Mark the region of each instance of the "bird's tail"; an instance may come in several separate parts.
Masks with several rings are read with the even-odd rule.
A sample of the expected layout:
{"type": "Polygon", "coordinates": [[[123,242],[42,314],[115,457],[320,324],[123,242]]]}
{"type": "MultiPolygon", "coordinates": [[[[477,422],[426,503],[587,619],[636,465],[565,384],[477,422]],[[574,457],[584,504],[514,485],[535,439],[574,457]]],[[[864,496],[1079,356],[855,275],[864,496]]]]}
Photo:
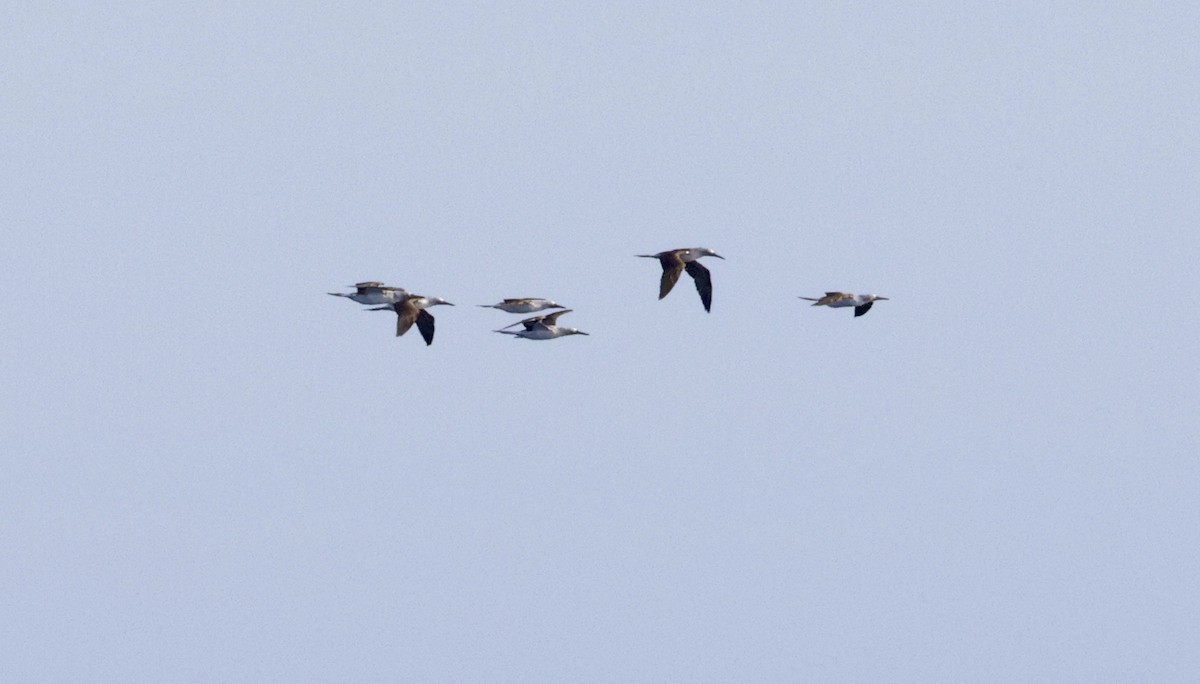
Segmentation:
{"type": "Polygon", "coordinates": [[[801,296],[800,299],[802,299],[814,302],[814,307],[820,301],[819,298],[815,298],[805,297],[801,296]]]}
{"type": "Polygon", "coordinates": [[[344,293],[340,293],[330,292],[329,295],[334,296],[344,297],[348,296],[348,295],[344,293]]]}
{"type": "Polygon", "coordinates": [[[373,307],[365,310],[370,311],[379,311],[388,310],[390,311],[395,309],[391,306],[385,306],[378,307],[373,307]]]}
{"type": "Polygon", "coordinates": [[[477,305],[478,307],[487,308],[494,308],[494,305],[477,305]]]}

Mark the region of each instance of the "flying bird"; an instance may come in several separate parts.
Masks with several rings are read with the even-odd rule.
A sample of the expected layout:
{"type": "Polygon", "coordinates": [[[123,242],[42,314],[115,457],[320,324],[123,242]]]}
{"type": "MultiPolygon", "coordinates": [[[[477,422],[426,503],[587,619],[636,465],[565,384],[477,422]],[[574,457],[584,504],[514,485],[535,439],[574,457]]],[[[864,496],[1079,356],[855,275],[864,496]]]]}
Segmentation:
{"type": "Polygon", "coordinates": [[[499,303],[492,305],[476,305],[485,308],[495,308],[510,313],[531,313],[548,309],[559,308],[565,308],[551,300],[539,298],[513,298],[511,299],[505,299],[499,303]]]}
{"type": "Polygon", "coordinates": [[[388,286],[380,282],[369,281],[358,283],[350,287],[357,288],[354,293],[337,293],[333,292],[327,293],[333,296],[344,297],[365,305],[384,304],[394,304],[408,295],[403,288],[388,286]]]}
{"type": "Polygon", "coordinates": [[[819,298],[799,297],[802,299],[814,302],[813,306],[827,306],[833,308],[855,307],[854,317],[865,315],[876,301],[889,299],[873,294],[858,294],[838,292],[826,292],[824,297],[819,298]]]}
{"type": "Polygon", "coordinates": [[[431,345],[434,337],[435,329],[435,318],[425,309],[437,305],[454,305],[444,299],[419,295],[409,295],[398,301],[388,306],[376,307],[370,311],[392,310],[398,315],[396,331],[396,336],[403,336],[415,323],[427,345],[431,345]]]}
{"type": "Polygon", "coordinates": [[[546,340],[575,334],[584,335],[589,334],[573,328],[557,326],[557,318],[573,310],[566,309],[541,316],[530,317],[494,332],[511,335],[517,338],[536,340],[546,340]],[[519,325],[523,326],[523,330],[511,331],[506,329],[519,325]]]}
{"type": "Polygon", "coordinates": [[[712,256],[725,259],[710,248],[682,248],[649,255],[635,255],[639,257],[658,259],[663,269],[660,284],[659,300],[663,299],[672,289],[678,280],[681,273],[685,270],[693,279],[706,312],[711,310],[712,290],[710,271],[698,262],[699,257],[712,256]]]}

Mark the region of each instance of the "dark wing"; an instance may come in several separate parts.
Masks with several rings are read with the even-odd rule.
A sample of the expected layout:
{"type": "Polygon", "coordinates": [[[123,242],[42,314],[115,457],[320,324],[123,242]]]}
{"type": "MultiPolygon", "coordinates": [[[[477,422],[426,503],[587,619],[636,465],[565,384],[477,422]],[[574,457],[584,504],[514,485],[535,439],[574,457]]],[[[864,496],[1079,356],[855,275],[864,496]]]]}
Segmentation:
{"type": "Polygon", "coordinates": [[[689,275],[694,279],[696,287],[706,311],[710,311],[711,307],[712,293],[712,287],[711,278],[709,270],[697,261],[693,261],[686,264],[686,269],[689,275]]]}
{"type": "Polygon", "coordinates": [[[855,317],[861,316],[868,312],[873,305],[873,301],[862,305],[855,307],[855,317]]]}
{"type": "Polygon", "coordinates": [[[417,319],[419,314],[422,310],[419,309],[409,301],[405,300],[394,305],[398,315],[396,336],[403,336],[412,326],[417,319]]]}
{"type": "Polygon", "coordinates": [[[420,310],[416,317],[416,324],[420,333],[425,341],[427,345],[431,345],[434,337],[435,327],[434,317],[425,310],[420,310]]]}
{"type": "Polygon", "coordinates": [[[661,254],[659,258],[663,268],[663,272],[660,283],[660,289],[659,300],[663,298],[672,290],[684,268],[684,264],[676,252],[670,252],[661,254]]]}

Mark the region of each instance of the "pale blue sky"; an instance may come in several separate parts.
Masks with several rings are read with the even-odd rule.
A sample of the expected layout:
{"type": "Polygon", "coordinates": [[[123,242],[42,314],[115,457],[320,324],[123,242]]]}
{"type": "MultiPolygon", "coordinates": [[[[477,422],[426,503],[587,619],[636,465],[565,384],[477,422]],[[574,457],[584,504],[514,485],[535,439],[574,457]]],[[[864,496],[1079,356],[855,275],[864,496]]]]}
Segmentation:
{"type": "Polygon", "coordinates": [[[10,9],[0,29],[3,259],[0,521],[0,657],[6,680],[26,682],[763,681],[883,682],[1196,681],[1200,678],[1200,395],[1198,387],[1200,12],[1193,3],[926,3],[905,7],[793,3],[361,5],[356,3],[32,4],[10,9]],[[324,294],[372,278],[459,303],[437,309],[437,341],[393,337],[394,318],[324,294]],[[592,334],[550,342],[515,341],[489,331],[518,317],[472,306],[515,296],[549,296],[575,309],[566,322],[592,334]],[[685,246],[713,247],[714,311],[705,315],[689,281],[657,302],[658,265],[632,255],[685,246]],[[890,295],[862,319],[796,299],[837,289],[890,295]]]}

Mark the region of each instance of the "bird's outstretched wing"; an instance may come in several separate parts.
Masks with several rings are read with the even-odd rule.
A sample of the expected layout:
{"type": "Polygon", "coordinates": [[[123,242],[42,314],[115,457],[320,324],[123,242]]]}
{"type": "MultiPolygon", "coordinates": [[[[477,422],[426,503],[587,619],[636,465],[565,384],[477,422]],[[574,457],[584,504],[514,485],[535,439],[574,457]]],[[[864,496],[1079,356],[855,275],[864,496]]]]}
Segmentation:
{"type": "Polygon", "coordinates": [[[712,292],[712,287],[710,271],[697,261],[693,261],[686,264],[686,269],[689,275],[694,279],[696,288],[707,313],[711,308],[712,292]]]}
{"type": "Polygon", "coordinates": [[[523,325],[526,331],[532,330],[539,326],[545,328],[556,325],[557,318],[573,310],[567,309],[548,314],[530,317],[513,324],[506,326],[501,330],[519,325],[523,325]]]}
{"type": "Polygon", "coordinates": [[[417,319],[418,315],[421,311],[409,301],[406,300],[393,306],[398,315],[396,336],[403,336],[412,326],[417,319]]]}
{"type": "Polygon", "coordinates": [[[510,328],[516,328],[517,325],[523,325],[525,330],[533,330],[533,326],[541,323],[542,316],[531,316],[528,318],[523,318],[515,323],[510,323],[499,330],[507,330],[510,328]]]}
{"type": "Polygon", "coordinates": [[[567,309],[558,311],[539,317],[539,322],[545,326],[555,326],[558,318],[563,315],[571,312],[573,310],[567,309]]]}
{"type": "Polygon", "coordinates": [[[432,344],[435,331],[435,322],[434,317],[425,310],[420,310],[415,319],[416,324],[419,331],[428,346],[432,344]]]}
{"type": "Polygon", "coordinates": [[[397,321],[396,334],[397,337],[402,336],[411,328],[416,318],[416,314],[410,315],[402,313],[398,317],[397,321]]]}
{"type": "Polygon", "coordinates": [[[679,256],[677,252],[669,252],[658,256],[663,269],[663,273],[660,282],[660,290],[659,299],[664,298],[672,289],[678,280],[684,268],[684,264],[679,256]]]}
{"type": "Polygon", "coordinates": [[[868,312],[872,306],[874,302],[872,301],[859,306],[856,306],[854,310],[855,311],[854,316],[856,317],[861,316],[868,312]]]}

